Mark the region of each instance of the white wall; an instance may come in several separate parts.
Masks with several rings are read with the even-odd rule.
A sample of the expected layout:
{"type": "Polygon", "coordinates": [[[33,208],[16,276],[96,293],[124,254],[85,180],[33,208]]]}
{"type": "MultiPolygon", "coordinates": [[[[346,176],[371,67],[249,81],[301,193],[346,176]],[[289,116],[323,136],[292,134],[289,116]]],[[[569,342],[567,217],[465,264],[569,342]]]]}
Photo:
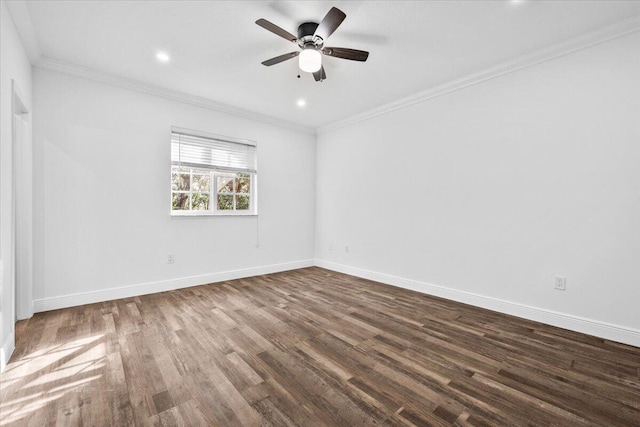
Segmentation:
{"type": "Polygon", "coordinates": [[[34,235],[36,251],[34,257],[34,295],[36,311],[220,280],[313,264],[314,251],[315,177],[315,136],[295,131],[71,76],[34,68],[34,235]],[[170,217],[170,126],[175,126],[258,141],[258,186],[259,215],[255,217],[170,217]],[[175,264],[167,264],[167,254],[175,254],[175,264]],[[255,245],[259,224],[259,248],[255,245]]]}
{"type": "Polygon", "coordinates": [[[34,270],[36,310],[41,310],[306,265],[315,254],[320,265],[640,345],[640,286],[640,173],[639,118],[640,108],[640,36],[635,34],[319,136],[317,147],[314,136],[36,68],[34,76],[34,206],[34,270]],[[256,217],[172,218],[168,215],[169,127],[173,125],[259,141],[260,247],[256,247],[256,217]],[[552,289],[553,275],[567,275],[567,292],[552,289]],[[175,254],[175,265],[165,264],[168,253],[175,254]]]}
{"type": "Polygon", "coordinates": [[[0,346],[0,368],[3,368],[14,347],[14,315],[13,294],[14,272],[13,266],[14,258],[14,249],[12,239],[12,232],[13,216],[11,208],[13,193],[12,146],[12,81],[14,81],[18,91],[23,97],[27,107],[30,111],[32,86],[31,79],[31,65],[19,37],[4,1],[0,5],[0,346]]]}
{"type": "Polygon", "coordinates": [[[640,346],[640,77],[640,34],[636,33],[548,62],[320,135],[317,144],[317,195],[316,254],[320,265],[596,334],[640,346]],[[553,290],[553,275],[567,276],[567,291],[553,290]]]}

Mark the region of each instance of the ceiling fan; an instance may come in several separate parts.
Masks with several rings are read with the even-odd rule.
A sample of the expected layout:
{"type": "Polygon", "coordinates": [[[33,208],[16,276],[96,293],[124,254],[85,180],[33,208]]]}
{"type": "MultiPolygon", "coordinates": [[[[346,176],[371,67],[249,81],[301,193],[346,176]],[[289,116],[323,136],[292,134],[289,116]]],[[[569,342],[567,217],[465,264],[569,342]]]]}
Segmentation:
{"type": "Polygon", "coordinates": [[[346,17],[345,13],[333,6],[320,23],[308,22],[302,23],[298,28],[298,33],[297,37],[276,25],[264,19],[257,19],[256,24],[281,37],[297,44],[300,50],[280,55],[262,62],[266,66],[271,66],[296,57],[299,57],[299,68],[305,72],[312,73],[316,81],[326,80],[326,74],[322,62],[322,55],[363,62],[367,60],[369,52],[346,48],[324,47],[325,40],[336,30],[346,17]]]}

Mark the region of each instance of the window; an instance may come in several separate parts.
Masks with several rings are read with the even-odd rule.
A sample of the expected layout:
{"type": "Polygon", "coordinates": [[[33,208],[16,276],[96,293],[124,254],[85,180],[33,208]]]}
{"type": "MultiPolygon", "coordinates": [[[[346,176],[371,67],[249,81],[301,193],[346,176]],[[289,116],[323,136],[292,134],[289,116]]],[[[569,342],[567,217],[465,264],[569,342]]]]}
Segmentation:
{"type": "Polygon", "coordinates": [[[257,179],[256,156],[256,146],[254,142],[213,135],[176,128],[172,128],[171,141],[171,215],[252,215],[257,213],[256,183],[257,179]]]}

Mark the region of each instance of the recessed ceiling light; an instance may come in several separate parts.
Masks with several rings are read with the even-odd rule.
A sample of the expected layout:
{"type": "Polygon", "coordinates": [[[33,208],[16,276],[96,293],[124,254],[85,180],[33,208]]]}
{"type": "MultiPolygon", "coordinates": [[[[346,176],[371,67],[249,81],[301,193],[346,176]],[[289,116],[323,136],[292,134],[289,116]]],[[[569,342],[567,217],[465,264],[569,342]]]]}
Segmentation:
{"type": "Polygon", "coordinates": [[[298,107],[302,107],[306,106],[306,101],[303,99],[298,99],[297,101],[297,105],[298,107]]]}
{"type": "Polygon", "coordinates": [[[510,0],[510,3],[515,5],[524,3],[526,1],[524,0],[510,0]]]}
{"type": "Polygon", "coordinates": [[[161,52],[163,51],[156,53],[156,57],[158,61],[165,63],[169,62],[170,58],[168,54],[165,52],[161,52]]]}

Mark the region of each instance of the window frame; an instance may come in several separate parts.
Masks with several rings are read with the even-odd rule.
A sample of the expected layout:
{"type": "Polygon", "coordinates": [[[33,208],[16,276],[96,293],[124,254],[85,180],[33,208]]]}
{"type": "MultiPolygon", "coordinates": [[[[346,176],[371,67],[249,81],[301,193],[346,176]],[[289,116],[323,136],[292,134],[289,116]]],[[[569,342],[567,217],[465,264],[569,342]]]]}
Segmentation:
{"type": "MultiPolygon", "coordinates": [[[[257,215],[257,205],[256,190],[257,174],[242,172],[236,172],[209,170],[209,191],[175,190],[171,189],[170,206],[171,216],[253,216],[257,215]],[[223,175],[235,174],[242,173],[248,175],[250,180],[250,191],[246,193],[233,192],[223,193],[217,191],[217,177],[223,175]],[[173,194],[186,194],[190,196],[193,194],[209,194],[210,210],[192,210],[192,200],[189,201],[190,210],[173,210],[173,194]],[[218,209],[217,196],[220,194],[233,196],[235,205],[235,196],[240,195],[247,195],[249,198],[249,203],[250,209],[246,210],[224,210],[218,209]]],[[[194,172],[198,168],[182,167],[189,173],[190,179],[190,188],[191,188],[194,172]]],[[[178,166],[172,165],[171,174],[174,174],[174,168],[180,169],[178,166]]],[[[195,172],[196,175],[202,175],[202,173],[195,172]]]]}
{"type": "MultiPolygon", "coordinates": [[[[258,176],[257,169],[253,171],[223,167],[219,168],[205,165],[199,166],[192,164],[176,164],[170,154],[170,173],[169,198],[170,216],[176,217],[223,216],[258,216],[257,187],[258,176]],[[238,180],[237,175],[242,174],[248,175],[250,181],[248,193],[238,193],[234,184],[234,191],[229,193],[218,192],[217,181],[219,176],[235,175],[238,180]],[[173,190],[173,174],[181,169],[189,175],[189,190],[173,190]],[[203,176],[203,172],[209,172],[209,191],[194,191],[192,187],[194,174],[203,176]],[[192,194],[209,194],[209,210],[193,210],[192,194]],[[189,210],[173,210],[173,194],[187,194],[189,198],[189,210]],[[219,194],[228,194],[233,196],[234,209],[228,210],[222,210],[218,208],[218,198],[219,194]],[[249,210],[237,210],[235,207],[237,195],[247,195],[249,199],[249,210]]],[[[173,144],[173,136],[177,134],[232,143],[247,145],[255,147],[257,158],[257,144],[252,141],[228,137],[180,128],[171,127],[171,144],[173,144]]]]}

